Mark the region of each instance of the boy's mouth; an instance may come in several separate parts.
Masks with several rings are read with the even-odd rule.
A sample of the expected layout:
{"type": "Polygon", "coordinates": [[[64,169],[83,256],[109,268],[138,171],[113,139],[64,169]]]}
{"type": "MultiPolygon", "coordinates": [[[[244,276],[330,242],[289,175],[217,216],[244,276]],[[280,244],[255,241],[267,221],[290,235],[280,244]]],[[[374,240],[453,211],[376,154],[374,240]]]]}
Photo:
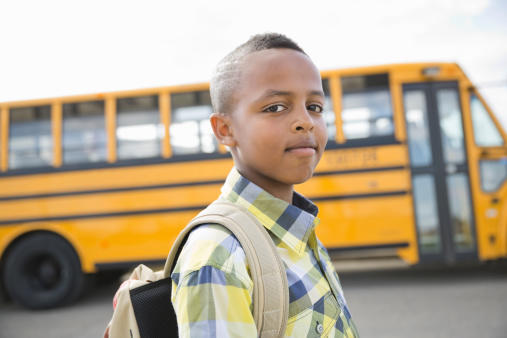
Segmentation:
{"type": "Polygon", "coordinates": [[[310,140],[304,140],[306,141],[299,142],[287,147],[285,151],[291,153],[302,156],[309,156],[314,155],[317,151],[318,147],[316,143],[310,140]]]}

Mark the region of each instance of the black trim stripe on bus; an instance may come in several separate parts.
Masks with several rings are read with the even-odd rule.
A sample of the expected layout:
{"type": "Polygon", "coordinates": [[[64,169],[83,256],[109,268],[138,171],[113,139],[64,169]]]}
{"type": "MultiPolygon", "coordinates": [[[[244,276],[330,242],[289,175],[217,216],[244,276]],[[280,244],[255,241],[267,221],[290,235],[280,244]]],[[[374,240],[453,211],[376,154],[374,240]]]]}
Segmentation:
{"type": "Polygon", "coordinates": [[[338,253],[363,250],[389,249],[405,248],[410,246],[408,242],[399,242],[397,243],[381,244],[371,245],[351,246],[339,247],[335,247],[327,248],[327,249],[330,254],[334,253],[338,253]]]}
{"type": "Polygon", "coordinates": [[[105,162],[90,163],[70,164],[66,164],[61,167],[54,167],[50,166],[34,168],[28,168],[11,170],[0,174],[0,177],[7,176],[20,176],[27,175],[48,174],[65,172],[82,171],[100,169],[110,169],[154,165],[189,162],[196,161],[205,161],[231,158],[230,153],[217,153],[201,154],[176,155],[170,158],[165,158],[159,157],[138,159],[126,160],[119,160],[113,163],[105,162]]]}
{"type": "MultiPolygon", "coordinates": [[[[164,265],[166,260],[167,259],[154,259],[150,260],[141,260],[131,261],[109,262],[95,263],[95,268],[99,271],[117,270],[121,270],[130,269],[140,264],[151,265],[164,265]]],[[[170,249],[168,246],[168,250],[170,249]]]]}
{"type": "MultiPolygon", "coordinates": [[[[141,215],[161,213],[168,213],[192,211],[198,211],[203,209],[208,205],[195,205],[197,206],[192,206],[173,208],[164,208],[141,210],[106,213],[99,213],[58,216],[54,217],[17,219],[13,220],[0,220],[0,225],[7,225],[20,223],[24,223],[57,221],[79,219],[103,218],[141,215]]],[[[402,191],[394,191],[370,194],[358,194],[342,195],[322,196],[311,198],[312,201],[319,202],[324,202],[334,200],[369,198],[387,197],[394,196],[405,195],[409,192],[403,189],[402,191]]]]}
{"type": "MultiPolygon", "coordinates": [[[[65,164],[61,167],[46,166],[44,167],[30,168],[12,169],[5,172],[0,172],[0,177],[22,176],[27,175],[49,174],[65,172],[80,171],[99,169],[109,169],[130,167],[150,165],[154,165],[200,161],[205,161],[223,159],[231,159],[230,153],[224,153],[214,152],[216,153],[174,155],[173,157],[167,158],[158,157],[138,159],[120,160],[112,163],[106,162],[71,164],[65,164]]],[[[397,140],[392,136],[385,136],[368,139],[349,140],[343,144],[337,143],[329,140],[325,150],[333,150],[393,145],[406,144],[397,140]]]]}
{"type": "MultiPolygon", "coordinates": [[[[106,262],[96,263],[95,267],[98,271],[115,270],[120,270],[129,269],[136,266],[140,264],[151,265],[162,265],[165,263],[165,259],[160,259],[127,261],[111,262],[106,262]]],[[[399,242],[397,243],[382,244],[372,245],[352,246],[340,247],[332,247],[327,249],[330,254],[354,251],[374,250],[379,249],[394,249],[410,247],[408,242],[399,242]]]]}
{"type": "Polygon", "coordinates": [[[107,213],[95,213],[76,215],[69,215],[52,217],[38,218],[33,218],[10,220],[6,220],[0,221],[0,225],[7,225],[19,223],[38,222],[58,221],[67,220],[83,219],[116,217],[129,216],[143,215],[147,214],[168,213],[181,212],[192,211],[196,211],[204,209],[207,205],[200,205],[196,206],[192,206],[173,208],[167,208],[149,209],[143,210],[127,211],[107,213]]]}
{"type": "Polygon", "coordinates": [[[311,198],[312,202],[322,202],[334,200],[355,199],[385,197],[397,196],[404,195],[410,193],[406,190],[401,190],[399,191],[392,191],[379,193],[361,194],[336,195],[326,196],[322,196],[311,198]]]}
{"type": "Polygon", "coordinates": [[[346,174],[365,173],[369,172],[390,171],[408,169],[408,167],[402,166],[391,166],[387,167],[379,167],[369,168],[355,169],[343,170],[329,171],[325,171],[316,172],[312,175],[314,176],[322,176],[339,175],[346,174]]]}
{"type": "MultiPolygon", "coordinates": [[[[164,189],[186,187],[204,185],[219,185],[223,184],[224,180],[208,180],[206,181],[197,181],[167,184],[149,185],[125,187],[102,189],[82,190],[68,191],[53,193],[19,195],[7,196],[0,196],[0,202],[26,199],[47,198],[82,195],[92,194],[111,193],[146,190],[164,189]]],[[[332,171],[323,171],[314,173],[314,176],[327,176],[347,174],[373,172],[399,170],[407,169],[402,166],[394,166],[392,167],[387,167],[369,168],[352,170],[332,171]]]]}

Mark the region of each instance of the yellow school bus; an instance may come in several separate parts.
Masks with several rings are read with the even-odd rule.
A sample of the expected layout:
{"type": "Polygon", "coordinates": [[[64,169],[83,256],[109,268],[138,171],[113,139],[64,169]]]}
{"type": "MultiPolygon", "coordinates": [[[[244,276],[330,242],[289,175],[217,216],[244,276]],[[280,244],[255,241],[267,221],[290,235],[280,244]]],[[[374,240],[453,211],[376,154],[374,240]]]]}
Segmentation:
{"type": "MultiPolygon", "coordinates": [[[[9,296],[25,306],[36,308],[57,306],[78,296],[84,274],[110,269],[127,268],[141,262],[160,262],[164,260],[177,233],[200,210],[219,195],[219,188],[233,164],[230,154],[214,140],[208,120],[211,109],[207,83],[6,103],[0,103],[0,263],[3,287],[9,296]]],[[[493,260],[507,256],[507,137],[498,120],[458,65],[451,63],[417,63],[322,71],[327,106],[324,113],[329,139],[326,150],[313,178],[296,189],[316,202],[320,210],[321,223],[317,229],[320,239],[331,252],[367,255],[380,249],[410,264],[447,263],[493,260]]]]}

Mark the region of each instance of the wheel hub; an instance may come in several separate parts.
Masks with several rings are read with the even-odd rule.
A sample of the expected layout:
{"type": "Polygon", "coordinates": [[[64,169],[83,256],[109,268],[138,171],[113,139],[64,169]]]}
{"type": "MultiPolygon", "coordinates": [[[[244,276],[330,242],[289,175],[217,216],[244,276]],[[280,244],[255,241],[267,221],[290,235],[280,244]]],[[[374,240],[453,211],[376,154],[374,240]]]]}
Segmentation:
{"type": "Polygon", "coordinates": [[[61,268],[57,261],[52,256],[46,255],[39,255],[41,256],[34,257],[26,264],[24,272],[28,282],[36,289],[43,290],[49,290],[53,289],[60,283],[61,279],[61,268]]]}
{"type": "Polygon", "coordinates": [[[37,277],[45,288],[50,288],[58,283],[59,277],[59,272],[58,268],[54,263],[49,260],[45,260],[38,266],[37,277]]]}

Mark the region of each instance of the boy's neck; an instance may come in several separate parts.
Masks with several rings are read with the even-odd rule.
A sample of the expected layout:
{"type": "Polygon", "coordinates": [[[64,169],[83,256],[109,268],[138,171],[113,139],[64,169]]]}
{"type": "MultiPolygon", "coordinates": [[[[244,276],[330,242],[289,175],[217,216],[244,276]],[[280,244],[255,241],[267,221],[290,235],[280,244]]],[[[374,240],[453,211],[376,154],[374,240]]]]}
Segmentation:
{"type": "Polygon", "coordinates": [[[287,202],[288,204],[292,204],[293,198],[293,187],[291,184],[290,188],[284,189],[273,189],[269,190],[268,188],[261,186],[261,188],[262,188],[275,197],[276,197],[287,202]]]}
{"type": "Polygon", "coordinates": [[[292,184],[282,184],[278,182],[274,182],[271,180],[269,178],[257,175],[251,175],[247,172],[238,168],[238,170],[242,176],[246,178],[250,181],[266,191],[275,197],[285,201],[289,204],[292,204],[293,198],[294,189],[292,184]]]}

